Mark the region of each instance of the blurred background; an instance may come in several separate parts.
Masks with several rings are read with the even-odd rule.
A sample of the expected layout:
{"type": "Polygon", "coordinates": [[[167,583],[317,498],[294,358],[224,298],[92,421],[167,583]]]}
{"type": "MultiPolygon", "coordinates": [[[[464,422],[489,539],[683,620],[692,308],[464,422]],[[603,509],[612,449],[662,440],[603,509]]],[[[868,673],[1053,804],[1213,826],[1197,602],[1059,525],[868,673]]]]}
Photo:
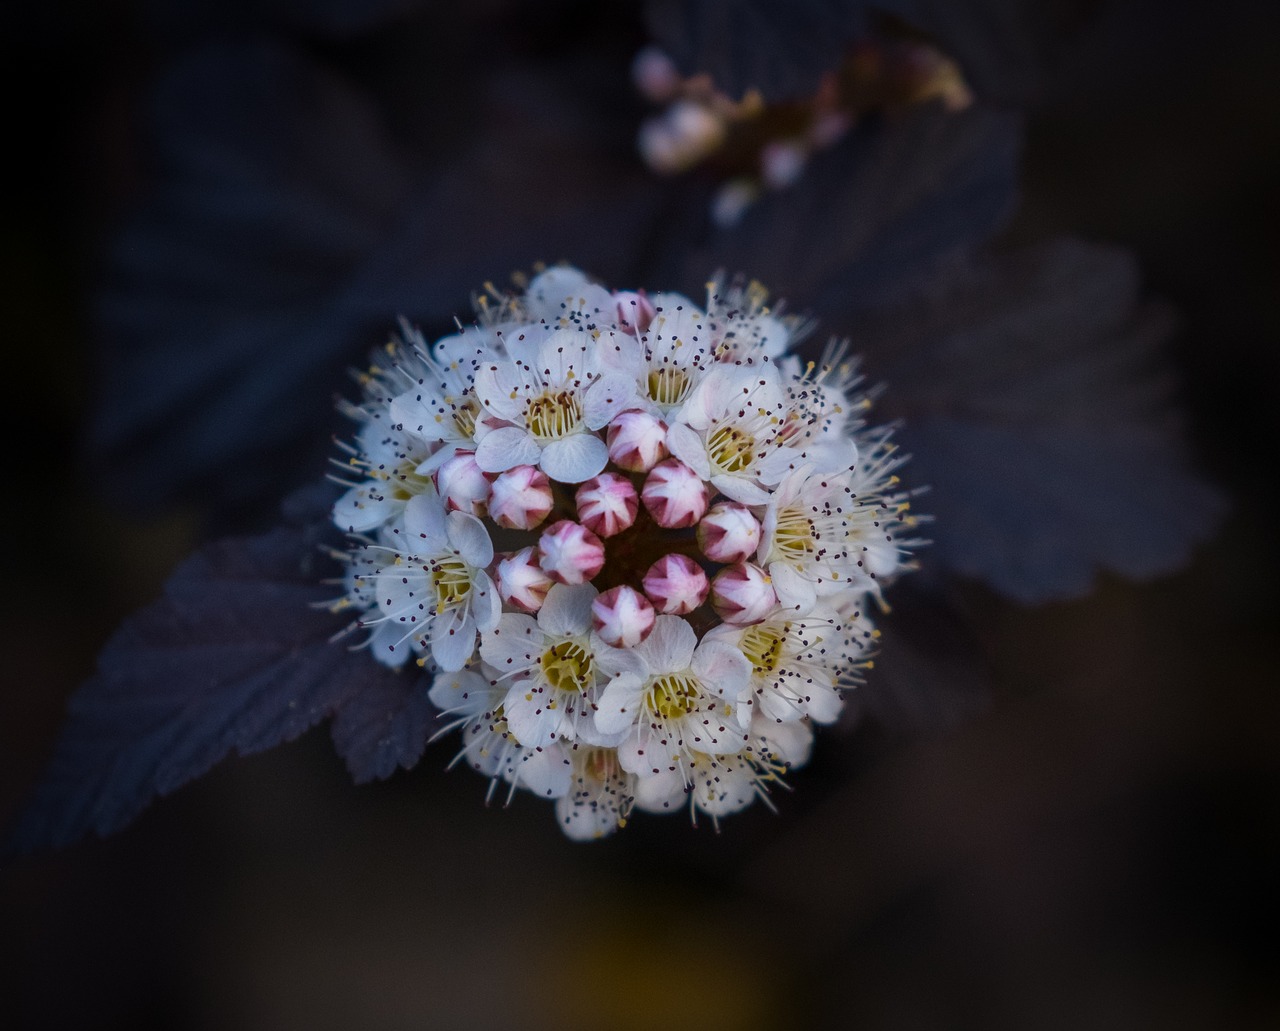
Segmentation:
{"type": "MultiPolygon", "coordinates": [[[[1183,320],[1173,348],[1198,467],[1233,498],[1222,532],[1179,574],[1140,586],[1106,578],[1090,599],[1024,609],[962,584],[954,597],[979,635],[996,687],[984,710],[949,730],[924,734],[865,724],[843,736],[821,735],[813,763],[790,778],[796,790],[713,829],[642,816],[616,838],[586,847],[563,840],[543,802],[520,796],[509,809],[483,806],[484,783],[467,771],[443,773],[452,746],[435,744],[417,768],[374,786],[353,787],[323,728],[266,755],[232,760],[150,809],[127,831],[0,870],[0,1025],[25,1028],[775,1028],[1260,1028],[1280,1026],[1275,874],[1280,856],[1280,704],[1276,689],[1274,468],[1280,285],[1275,198],[1280,175],[1280,94],[1273,77],[1280,11],[1232,0],[1214,5],[1119,4],[1068,51],[1030,112],[1022,208],[1006,235],[1011,243],[1067,231],[1134,250],[1153,294],[1170,300],[1183,320]]],[[[4,416],[10,445],[0,709],[0,817],[11,818],[47,760],[70,692],[92,672],[96,653],[124,616],[149,600],[206,529],[198,503],[145,516],[105,500],[83,458],[88,409],[98,380],[90,311],[107,244],[140,188],[137,115],[151,75],[186,40],[175,26],[143,30],[154,5],[66,3],[9,11],[0,44],[8,77],[9,196],[0,251],[10,393],[4,416]]]]}

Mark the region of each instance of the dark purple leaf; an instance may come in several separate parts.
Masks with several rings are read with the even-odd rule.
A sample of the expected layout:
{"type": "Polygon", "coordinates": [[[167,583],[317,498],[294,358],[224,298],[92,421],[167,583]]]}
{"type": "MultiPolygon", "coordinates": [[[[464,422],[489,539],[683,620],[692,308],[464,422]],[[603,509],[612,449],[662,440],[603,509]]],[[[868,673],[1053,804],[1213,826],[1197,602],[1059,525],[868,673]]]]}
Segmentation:
{"type": "Polygon", "coordinates": [[[1013,598],[1033,602],[1085,594],[1100,569],[1138,578],[1169,572],[1185,562],[1192,546],[1212,532],[1224,508],[1219,494],[1192,473],[1168,405],[1171,381],[1158,353],[1171,325],[1164,310],[1141,303],[1135,264],[1121,251],[1061,239],[1029,250],[976,262],[955,262],[898,305],[874,313],[859,311],[840,324],[866,355],[869,375],[888,384],[879,415],[906,419],[897,439],[914,456],[906,471],[910,482],[931,488],[916,506],[936,518],[925,530],[935,542],[924,557],[959,573],[981,579],[1013,598]]]}
{"type": "Polygon", "coordinates": [[[421,69],[414,89],[369,90],[280,44],[258,43],[209,46],[182,62],[159,86],[153,134],[158,148],[156,186],[118,241],[98,310],[104,339],[103,381],[93,434],[109,490],[137,505],[188,497],[214,507],[262,500],[316,473],[320,460],[300,461],[346,427],[332,415],[332,395],[349,387],[344,370],[385,339],[401,314],[444,333],[455,316],[470,318],[469,296],[489,279],[499,283],[538,262],[571,258],[600,274],[626,276],[652,225],[664,191],[643,169],[634,153],[633,124],[602,100],[602,91],[627,89],[626,64],[606,49],[563,64],[555,78],[506,64],[468,62],[458,79],[421,69]]]}
{"type": "MultiPolygon", "coordinates": [[[[133,820],[154,797],[171,793],[233,752],[248,755],[293,739],[340,708],[344,727],[386,710],[400,683],[423,679],[387,671],[364,654],[329,639],[347,620],[315,606],[339,590],[319,581],[326,571],[316,532],[285,527],[259,537],[231,539],[208,546],[180,566],[167,585],[163,597],[128,620],[101,654],[98,673],[71,698],[67,722],[47,771],[9,841],[9,850],[26,851],[71,843],[91,831],[105,836],[133,820]]],[[[381,747],[352,739],[360,758],[351,762],[369,776],[382,775],[381,747]]],[[[426,721],[415,703],[413,718],[397,731],[394,760],[407,765],[413,748],[407,735],[426,721]]]]}
{"type": "MultiPolygon", "coordinates": [[[[333,719],[332,735],[335,746],[357,783],[390,777],[399,768],[410,769],[418,762],[431,736],[437,728],[435,721],[438,714],[428,699],[431,678],[412,667],[399,676],[380,676],[343,704],[333,719]]],[[[374,662],[368,655],[361,655],[366,662],[374,662]]]]}
{"type": "Polygon", "coordinates": [[[748,211],[741,224],[713,236],[708,246],[692,250],[685,259],[681,281],[693,288],[717,268],[746,273],[766,284],[771,292],[824,316],[824,329],[833,330],[825,315],[875,303],[901,290],[902,284],[956,250],[972,248],[990,236],[1010,214],[1015,201],[1020,122],[1016,117],[977,109],[958,114],[931,107],[913,111],[899,120],[874,120],[863,125],[837,148],[815,159],[796,188],[773,194],[748,211]]]}
{"type": "Polygon", "coordinates": [[[647,22],[656,40],[688,75],[706,71],[720,88],[735,98],[754,88],[771,100],[788,99],[813,94],[823,73],[838,66],[849,44],[875,27],[877,17],[890,15],[933,37],[944,52],[957,60],[979,97],[1002,103],[1023,103],[1037,94],[1058,52],[1093,4],[1086,0],[800,0],[794,3],[772,3],[767,0],[650,0],[647,22]]]}

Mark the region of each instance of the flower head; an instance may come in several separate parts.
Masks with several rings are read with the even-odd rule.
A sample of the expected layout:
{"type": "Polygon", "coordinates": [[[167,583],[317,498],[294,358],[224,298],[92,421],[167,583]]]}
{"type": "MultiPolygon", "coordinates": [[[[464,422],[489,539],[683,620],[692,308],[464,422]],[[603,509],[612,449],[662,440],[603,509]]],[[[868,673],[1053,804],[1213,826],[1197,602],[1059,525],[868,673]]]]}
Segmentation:
{"type": "Polygon", "coordinates": [[[430,346],[408,328],[368,375],[364,402],[349,409],[362,425],[346,466],[348,491],[334,508],[334,521],[353,535],[341,607],[357,611],[378,660],[396,666],[412,655],[437,674],[429,696],[464,740],[459,756],[492,781],[554,798],[562,829],[576,840],[601,837],[624,825],[633,809],[656,813],[686,806],[715,820],[745,807],[810,754],[813,727],[837,719],[844,690],[859,683],[875,634],[864,604],[904,567],[912,522],[894,470],[901,464],[886,433],[865,429],[854,366],[835,345],[820,368],[786,354],[800,324],[769,309],[761,287],[713,283],[705,306],[679,294],[606,290],[575,270],[558,266],[482,313],[478,324],[430,346]]]}

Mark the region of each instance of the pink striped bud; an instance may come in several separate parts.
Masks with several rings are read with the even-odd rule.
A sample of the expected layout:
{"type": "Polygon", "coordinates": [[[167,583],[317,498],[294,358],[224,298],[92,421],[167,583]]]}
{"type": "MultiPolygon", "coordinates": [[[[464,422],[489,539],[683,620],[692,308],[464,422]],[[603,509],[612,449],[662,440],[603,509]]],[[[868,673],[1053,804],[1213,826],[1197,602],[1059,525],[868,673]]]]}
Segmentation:
{"type": "Polygon", "coordinates": [[[669,459],[657,465],[646,478],[641,495],[645,507],[658,525],[667,528],[682,528],[694,526],[706,512],[708,501],[706,485],[694,471],[677,459],[669,459]]]}
{"type": "Polygon", "coordinates": [[[557,582],[567,584],[581,584],[594,578],[602,569],[605,559],[605,549],[599,538],[580,524],[567,520],[560,520],[548,527],[540,537],[538,547],[539,563],[543,571],[557,582]]]}
{"type": "Polygon", "coordinates": [[[578,520],[588,529],[602,538],[613,536],[632,526],[638,513],[639,501],[635,488],[627,478],[617,474],[604,472],[583,483],[577,490],[576,499],[578,520]]]}
{"type": "Polygon", "coordinates": [[[656,312],[656,308],[643,291],[615,291],[613,295],[616,305],[619,327],[626,333],[633,336],[647,332],[656,312]]]}
{"type": "Polygon", "coordinates": [[[459,451],[455,456],[445,461],[436,472],[435,479],[438,491],[445,504],[446,510],[456,510],[482,518],[486,515],[487,504],[491,491],[490,481],[477,465],[473,451],[459,451]]]}
{"type": "Polygon", "coordinates": [[[633,472],[647,472],[669,454],[666,445],[667,425],[653,414],[636,409],[630,409],[616,415],[607,428],[608,458],[619,468],[633,472]]]}
{"type": "Polygon", "coordinates": [[[760,524],[745,505],[735,502],[720,502],[712,507],[698,525],[697,538],[699,546],[705,556],[715,562],[734,563],[743,561],[753,554],[759,545],[761,529],[760,524]]]}
{"type": "Polygon", "coordinates": [[[490,516],[498,525],[509,528],[529,530],[537,526],[547,517],[554,505],[549,479],[538,467],[521,464],[498,475],[492,484],[488,507],[490,516]]]}
{"type": "Polygon", "coordinates": [[[499,594],[503,601],[526,613],[534,613],[540,609],[553,582],[538,564],[537,548],[530,546],[519,551],[500,556],[495,568],[495,580],[499,594]]]}
{"type": "Polygon", "coordinates": [[[602,593],[592,603],[592,627],[604,642],[613,647],[633,647],[648,637],[653,628],[656,618],[653,606],[642,594],[628,586],[617,586],[602,593]]]}
{"type": "Polygon", "coordinates": [[[740,625],[751,624],[762,621],[777,604],[777,596],[768,575],[758,566],[748,563],[739,563],[723,570],[715,576],[711,586],[711,605],[725,622],[740,625]]]}
{"type": "Polygon", "coordinates": [[[689,557],[679,554],[670,554],[660,559],[649,568],[643,579],[643,590],[659,612],[666,614],[684,615],[699,607],[707,598],[709,587],[707,576],[703,569],[689,557]]]}

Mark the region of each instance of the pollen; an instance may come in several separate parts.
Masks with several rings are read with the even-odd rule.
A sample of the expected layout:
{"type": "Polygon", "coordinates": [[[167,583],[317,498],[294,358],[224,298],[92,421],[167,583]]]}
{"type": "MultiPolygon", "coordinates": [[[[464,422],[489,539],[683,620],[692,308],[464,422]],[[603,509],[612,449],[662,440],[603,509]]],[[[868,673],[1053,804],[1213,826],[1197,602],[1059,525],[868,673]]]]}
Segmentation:
{"type": "Polygon", "coordinates": [[[591,684],[594,677],[594,664],[591,654],[579,644],[573,641],[562,641],[549,648],[540,658],[540,666],[552,689],[574,692],[585,691],[591,684]]]}
{"type": "Polygon", "coordinates": [[[720,426],[711,433],[707,441],[707,451],[710,458],[717,467],[727,473],[739,473],[748,467],[751,463],[756,442],[753,436],[740,428],[732,426],[720,426]]]}
{"type": "Polygon", "coordinates": [[[675,720],[687,715],[697,707],[700,691],[697,681],[690,676],[679,674],[668,674],[655,679],[649,690],[646,701],[649,711],[656,716],[665,720],[675,720]]]}
{"type": "Polygon", "coordinates": [[[529,432],[540,440],[557,440],[573,432],[581,425],[583,414],[580,400],[573,391],[547,391],[532,400],[529,404],[526,415],[529,432]]]}

